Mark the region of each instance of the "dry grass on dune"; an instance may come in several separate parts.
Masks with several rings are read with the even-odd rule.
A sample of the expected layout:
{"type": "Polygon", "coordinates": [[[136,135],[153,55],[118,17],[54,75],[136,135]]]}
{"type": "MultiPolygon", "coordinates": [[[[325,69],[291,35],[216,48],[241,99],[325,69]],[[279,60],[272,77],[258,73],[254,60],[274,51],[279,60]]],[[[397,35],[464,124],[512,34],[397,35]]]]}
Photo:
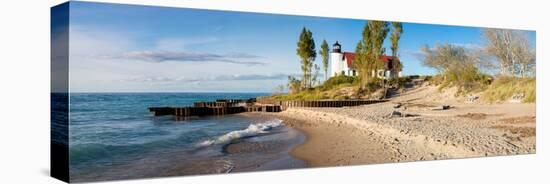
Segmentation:
{"type": "Polygon", "coordinates": [[[277,94],[265,98],[270,98],[274,100],[329,100],[327,99],[337,100],[375,98],[380,98],[382,90],[379,84],[380,82],[374,79],[368,83],[364,90],[359,90],[358,81],[356,77],[344,76],[338,76],[330,78],[321,85],[312,88],[299,90],[293,93],[285,94],[277,94]]]}
{"type": "Polygon", "coordinates": [[[524,94],[523,103],[534,103],[536,100],[536,78],[528,78],[506,77],[498,77],[482,94],[482,99],[488,102],[498,102],[505,101],[509,99],[513,96],[517,94],[524,94]]]}

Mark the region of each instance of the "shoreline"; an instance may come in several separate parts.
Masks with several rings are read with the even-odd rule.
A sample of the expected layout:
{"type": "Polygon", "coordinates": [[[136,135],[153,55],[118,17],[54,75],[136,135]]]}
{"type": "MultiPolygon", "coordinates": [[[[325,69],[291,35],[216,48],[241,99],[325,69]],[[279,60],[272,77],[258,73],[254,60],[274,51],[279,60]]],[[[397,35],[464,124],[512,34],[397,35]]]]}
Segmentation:
{"type": "MultiPolygon", "coordinates": [[[[372,164],[398,162],[397,154],[387,149],[389,145],[380,140],[375,137],[370,137],[373,133],[369,131],[362,130],[345,123],[333,123],[322,121],[311,121],[295,114],[285,113],[286,111],[278,113],[252,112],[243,113],[239,115],[252,117],[257,116],[272,117],[277,118],[282,120],[285,127],[296,130],[304,136],[300,142],[294,143],[288,151],[288,155],[293,158],[305,162],[303,167],[281,167],[277,169],[307,168],[366,164],[372,164]]],[[[264,163],[252,170],[257,171],[267,170],[262,166],[269,163],[264,163]]],[[[321,120],[322,118],[316,119],[321,120]]]]}
{"type": "MultiPolygon", "coordinates": [[[[248,124],[239,129],[224,127],[228,130],[220,131],[219,135],[206,136],[200,139],[196,139],[185,145],[159,148],[138,150],[138,154],[126,156],[125,160],[118,158],[100,158],[105,159],[117,160],[117,164],[105,165],[98,165],[81,169],[75,167],[71,170],[74,182],[85,182],[130,179],[135,179],[147,177],[192,176],[210,174],[217,174],[275,170],[301,168],[305,168],[305,163],[291,156],[289,152],[295,146],[304,142],[305,136],[298,130],[284,126],[276,126],[269,128],[263,133],[239,136],[228,141],[218,142],[206,145],[200,145],[206,141],[235,136],[242,131],[246,132],[250,129],[257,132],[256,127],[250,128],[253,123],[267,123],[278,118],[256,114],[246,115],[236,114],[224,117],[214,117],[208,120],[214,126],[225,124],[248,124]],[[132,174],[124,172],[128,170],[133,170],[132,174]],[[160,170],[163,172],[154,172],[160,170]]],[[[191,119],[183,124],[175,124],[172,120],[168,120],[174,125],[190,127],[202,124],[208,119],[191,119]]]]}
{"type": "Polygon", "coordinates": [[[286,125],[302,132],[306,135],[306,142],[295,147],[291,150],[290,155],[301,160],[305,161],[308,167],[320,167],[350,165],[388,163],[395,162],[395,154],[388,150],[386,144],[378,140],[374,137],[368,137],[372,132],[356,129],[355,127],[342,123],[334,124],[323,121],[312,122],[307,120],[293,117],[286,115],[280,115],[279,118],[283,119],[286,125]]]}
{"type": "Polygon", "coordinates": [[[426,160],[434,160],[454,158],[464,158],[485,156],[484,154],[478,153],[459,146],[451,146],[446,143],[442,144],[440,140],[432,140],[422,135],[408,135],[396,129],[386,126],[332,113],[315,111],[319,109],[301,108],[295,109],[290,109],[284,113],[276,116],[286,121],[291,121],[287,125],[298,129],[306,134],[306,143],[297,146],[291,151],[291,155],[303,160],[311,167],[338,166],[404,162],[426,160]],[[310,117],[316,117],[314,120],[310,117]]]}
{"type": "Polygon", "coordinates": [[[418,113],[410,117],[392,117],[388,116],[395,108],[392,102],[378,104],[339,108],[290,108],[277,114],[261,113],[282,119],[285,125],[296,129],[307,135],[304,143],[294,147],[290,153],[293,157],[305,161],[308,167],[315,167],[404,162],[426,160],[432,160],[511,155],[528,154],[536,154],[535,131],[535,111],[529,104],[517,104],[481,105],[478,109],[472,110],[468,104],[454,104],[456,109],[445,111],[433,111],[429,113],[421,113],[421,110],[412,108],[405,110],[401,109],[401,113],[418,113]],[[509,113],[509,107],[523,107],[523,112],[509,113]],[[488,112],[493,111],[493,115],[479,109],[484,109],[488,112]]]}
{"type": "Polygon", "coordinates": [[[247,112],[220,117],[193,119],[186,123],[179,123],[167,118],[158,120],[182,128],[190,126],[215,126],[219,132],[207,136],[200,134],[203,138],[192,140],[198,144],[205,142],[215,142],[202,150],[194,147],[171,147],[139,150],[145,153],[115,165],[101,166],[73,173],[75,181],[98,181],[150,177],[232,173],[259,171],[388,163],[506,155],[529,154],[536,153],[536,104],[511,103],[495,104],[465,103],[456,98],[451,98],[442,93],[436,93],[438,88],[427,87],[410,90],[385,102],[366,105],[339,107],[293,107],[277,113],[269,112],[247,112]],[[277,118],[277,126],[262,128],[252,124],[266,122],[277,118]],[[443,105],[451,106],[445,110],[433,109],[443,105]],[[131,174],[120,174],[129,169],[136,170],[131,174]],[[229,126],[223,122],[234,122],[238,127],[229,126]],[[153,171],[163,169],[162,174],[153,171]]]}
{"type": "Polygon", "coordinates": [[[293,147],[289,154],[298,159],[305,161],[308,167],[319,167],[347,165],[368,164],[395,162],[394,157],[395,154],[386,149],[387,145],[373,137],[369,137],[370,132],[364,131],[344,123],[333,124],[322,121],[312,121],[291,115],[278,113],[275,117],[282,119],[286,126],[296,129],[301,132],[306,136],[304,143],[293,147]]]}

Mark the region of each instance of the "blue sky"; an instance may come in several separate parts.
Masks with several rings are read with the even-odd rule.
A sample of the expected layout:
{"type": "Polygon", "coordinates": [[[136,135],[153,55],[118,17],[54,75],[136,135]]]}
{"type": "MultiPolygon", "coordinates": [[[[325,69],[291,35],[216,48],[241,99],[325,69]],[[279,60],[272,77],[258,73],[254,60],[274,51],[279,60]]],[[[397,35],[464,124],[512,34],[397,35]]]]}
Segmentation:
{"type": "MultiPolygon", "coordinates": [[[[142,6],[77,2],[71,2],[70,32],[70,81],[71,91],[82,92],[242,92],[271,92],[278,85],[286,83],[286,76],[300,74],[300,62],[295,52],[297,39],[303,26],[311,30],[318,48],[324,38],[331,46],[336,40],[341,43],[344,51],[354,51],[355,46],[361,37],[361,32],[366,20],[341,19],[237,12],[142,6]]],[[[469,47],[481,47],[484,43],[480,28],[421,24],[404,23],[404,32],[400,41],[400,58],[404,65],[403,75],[434,74],[433,70],[422,66],[418,56],[418,50],[424,44],[448,43],[457,44],[469,47]]],[[[534,42],[535,34],[530,31],[529,36],[534,42]]],[[[385,41],[386,47],[390,41],[385,41]]],[[[316,62],[320,64],[321,57],[316,62]]]]}

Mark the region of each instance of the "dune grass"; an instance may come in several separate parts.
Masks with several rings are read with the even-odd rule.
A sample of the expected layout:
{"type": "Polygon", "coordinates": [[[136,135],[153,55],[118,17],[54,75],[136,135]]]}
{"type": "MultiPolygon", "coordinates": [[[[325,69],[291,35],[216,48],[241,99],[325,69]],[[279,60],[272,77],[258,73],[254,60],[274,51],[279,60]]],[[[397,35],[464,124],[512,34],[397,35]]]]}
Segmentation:
{"type": "Polygon", "coordinates": [[[469,68],[471,69],[463,68],[465,69],[452,72],[444,72],[440,74],[434,76],[430,78],[431,83],[438,86],[440,91],[444,89],[453,87],[457,87],[458,90],[456,95],[458,96],[467,94],[475,92],[480,92],[486,90],[488,86],[492,83],[493,78],[489,75],[484,74],[480,72],[475,68],[469,68]]]}
{"type": "MultiPolygon", "coordinates": [[[[466,76],[438,75],[431,77],[426,77],[425,80],[429,80],[431,84],[438,85],[440,89],[455,86],[459,88],[457,95],[463,95],[471,93],[481,93],[481,100],[489,103],[506,101],[516,94],[524,94],[523,103],[534,103],[536,100],[536,79],[533,77],[529,78],[507,77],[500,76],[493,78],[490,76],[475,72],[471,72],[474,74],[466,76]]],[[[278,94],[267,97],[273,100],[317,100],[330,99],[341,100],[358,98],[367,94],[371,94],[375,91],[380,88],[379,81],[374,80],[368,83],[367,88],[359,91],[357,78],[346,76],[338,76],[329,79],[321,85],[309,89],[305,89],[299,92],[290,94],[278,94]]],[[[403,85],[407,80],[404,78],[393,81],[403,85]]]]}
{"type": "Polygon", "coordinates": [[[355,77],[343,76],[336,76],[338,77],[333,77],[324,82],[323,84],[313,88],[303,90],[299,92],[291,94],[279,94],[271,96],[272,99],[279,100],[313,100],[332,99],[336,99],[340,100],[344,99],[348,99],[351,97],[347,94],[343,94],[342,91],[346,89],[343,88],[353,88],[356,86],[357,80],[355,77]]]}
{"type": "Polygon", "coordinates": [[[522,93],[524,94],[524,98],[522,102],[527,103],[534,103],[536,100],[536,79],[533,77],[529,78],[507,77],[497,77],[495,81],[492,82],[482,94],[481,96],[484,101],[491,102],[498,102],[505,101],[511,98],[513,95],[522,93]]]}

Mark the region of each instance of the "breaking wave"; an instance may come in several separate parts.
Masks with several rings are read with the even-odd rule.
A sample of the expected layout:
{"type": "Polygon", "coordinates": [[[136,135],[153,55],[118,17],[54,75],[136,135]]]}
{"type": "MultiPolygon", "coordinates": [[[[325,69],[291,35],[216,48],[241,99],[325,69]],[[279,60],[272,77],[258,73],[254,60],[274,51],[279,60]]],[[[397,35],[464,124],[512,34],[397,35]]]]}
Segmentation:
{"type": "Polygon", "coordinates": [[[209,146],[211,145],[220,144],[224,145],[230,143],[231,141],[243,138],[255,136],[260,134],[264,134],[269,132],[269,130],[282,125],[282,120],[278,119],[274,120],[271,120],[264,123],[262,123],[250,124],[246,129],[234,131],[228,133],[211,140],[206,140],[198,144],[199,147],[209,146]]]}

